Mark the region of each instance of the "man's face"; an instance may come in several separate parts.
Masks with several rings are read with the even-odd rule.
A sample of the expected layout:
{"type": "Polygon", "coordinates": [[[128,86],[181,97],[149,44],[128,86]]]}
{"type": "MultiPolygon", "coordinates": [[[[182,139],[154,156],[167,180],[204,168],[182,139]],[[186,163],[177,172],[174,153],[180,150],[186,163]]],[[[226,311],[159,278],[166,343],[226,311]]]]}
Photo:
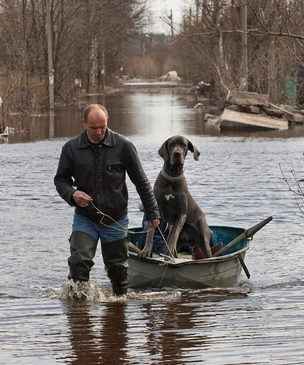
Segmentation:
{"type": "Polygon", "coordinates": [[[87,132],[88,139],[93,143],[98,143],[104,139],[107,127],[108,118],[104,112],[102,110],[98,109],[94,109],[88,114],[87,121],[83,120],[82,122],[87,132]]]}

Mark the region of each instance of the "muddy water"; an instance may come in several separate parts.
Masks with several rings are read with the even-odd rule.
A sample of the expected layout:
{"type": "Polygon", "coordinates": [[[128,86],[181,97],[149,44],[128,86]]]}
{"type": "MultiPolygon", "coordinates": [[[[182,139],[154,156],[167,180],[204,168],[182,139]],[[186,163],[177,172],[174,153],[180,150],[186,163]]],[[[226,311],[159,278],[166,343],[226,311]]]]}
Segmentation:
{"type": "MultiPolygon", "coordinates": [[[[304,174],[303,162],[304,134],[301,126],[286,132],[220,133],[215,125],[202,122],[202,114],[193,109],[191,103],[172,94],[135,94],[113,95],[103,99],[93,98],[89,101],[100,101],[106,104],[110,113],[110,128],[128,135],[136,145],[145,170],[152,184],[163,163],[156,152],[166,138],[176,133],[186,135],[201,152],[198,163],[188,154],[185,169],[186,177],[192,194],[204,211],[209,223],[250,227],[272,214],[274,220],[255,235],[246,257],[246,263],[251,275],[249,281],[243,273],[237,288],[200,290],[131,291],[126,299],[115,299],[111,295],[100,252],[98,252],[92,272],[92,281],[86,289],[87,300],[79,301],[71,298],[66,279],[67,271],[68,240],[73,211],[58,197],[53,185],[53,179],[62,145],[70,137],[81,131],[81,107],[57,109],[53,120],[43,116],[33,116],[21,121],[17,115],[14,121],[21,131],[0,144],[0,242],[1,246],[0,267],[0,364],[144,364],[304,364],[303,334],[304,310],[303,264],[304,260],[304,217],[297,205],[303,203],[290,192],[282,174],[281,168],[292,188],[296,188],[291,169],[300,180],[304,174]]],[[[139,199],[133,187],[130,183],[130,225],[138,225],[142,218],[138,209],[139,199]]]]}

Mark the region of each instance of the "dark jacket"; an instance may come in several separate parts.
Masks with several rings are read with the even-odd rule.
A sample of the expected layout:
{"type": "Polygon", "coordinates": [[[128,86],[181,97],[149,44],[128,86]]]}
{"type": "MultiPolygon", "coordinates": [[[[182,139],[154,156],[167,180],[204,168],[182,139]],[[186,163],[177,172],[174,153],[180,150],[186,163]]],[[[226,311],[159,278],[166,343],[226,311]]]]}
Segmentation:
{"type": "MultiPolygon", "coordinates": [[[[86,208],[77,207],[73,199],[72,195],[76,189],[83,191],[93,198],[93,203],[100,211],[117,220],[127,215],[128,209],[128,193],[125,179],[127,171],[129,178],[134,184],[143,204],[148,220],[159,219],[159,213],[158,208],[151,185],[143,169],[138,157],[137,151],[132,142],[122,135],[114,132],[107,128],[106,136],[103,142],[96,149],[88,140],[86,131],[66,142],[62,149],[58,167],[54,182],[59,195],[71,206],[76,206],[75,212],[81,214],[95,222],[100,223],[101,216],[90,203],[86,208]]],[[[107,224],[113,221],[105,216],[102,221],[107,224]]]]}

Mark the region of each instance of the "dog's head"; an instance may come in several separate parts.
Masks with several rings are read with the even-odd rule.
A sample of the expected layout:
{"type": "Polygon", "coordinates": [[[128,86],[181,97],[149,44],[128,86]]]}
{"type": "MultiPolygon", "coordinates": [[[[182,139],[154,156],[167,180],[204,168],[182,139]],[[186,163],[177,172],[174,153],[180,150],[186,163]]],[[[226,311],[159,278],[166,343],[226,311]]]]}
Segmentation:
{"type": "Polygon", "coordinates": [[[177,165],[175,164],[183,165],[185,158],[187,154],[188,150],[192,152],[195,160],[197,161],[199,157],[200,153],[196,147],[186,138],[180,135],[176,135],[171,137],[165,141],[161,147],[158,152],[160,156],[164,159],[165,162],[171,165],[177,165]]]}

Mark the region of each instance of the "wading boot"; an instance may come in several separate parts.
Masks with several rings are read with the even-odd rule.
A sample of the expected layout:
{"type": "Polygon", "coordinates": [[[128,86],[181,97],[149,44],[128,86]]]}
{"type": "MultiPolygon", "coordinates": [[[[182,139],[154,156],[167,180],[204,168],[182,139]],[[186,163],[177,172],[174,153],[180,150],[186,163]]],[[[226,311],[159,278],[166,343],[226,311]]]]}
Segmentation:
{"type": "Polygon", "coordinates": [[[119,296],[127,293],[128,283],[128,257],[129,259],[128,250],[128,246],[129,240],[127,236],[125,238],[115,241],[108,243],[102,243],[101,247],[104,263],[106,267],[108,276],[111,282],[114,295],[119,296]]]}
{"type": "Polygon", "coordinates": [[[69,239],[70,243],[70,249],[71,255],[68,259],[70,270],[68,277],[69,279],[73,279],[75,281],[88,281],[89,279],[91,269],[94,264],[93,259],[95,255],[98,240],[88,234],[84,232],[78,231],[74,231],[69,239]]]}

